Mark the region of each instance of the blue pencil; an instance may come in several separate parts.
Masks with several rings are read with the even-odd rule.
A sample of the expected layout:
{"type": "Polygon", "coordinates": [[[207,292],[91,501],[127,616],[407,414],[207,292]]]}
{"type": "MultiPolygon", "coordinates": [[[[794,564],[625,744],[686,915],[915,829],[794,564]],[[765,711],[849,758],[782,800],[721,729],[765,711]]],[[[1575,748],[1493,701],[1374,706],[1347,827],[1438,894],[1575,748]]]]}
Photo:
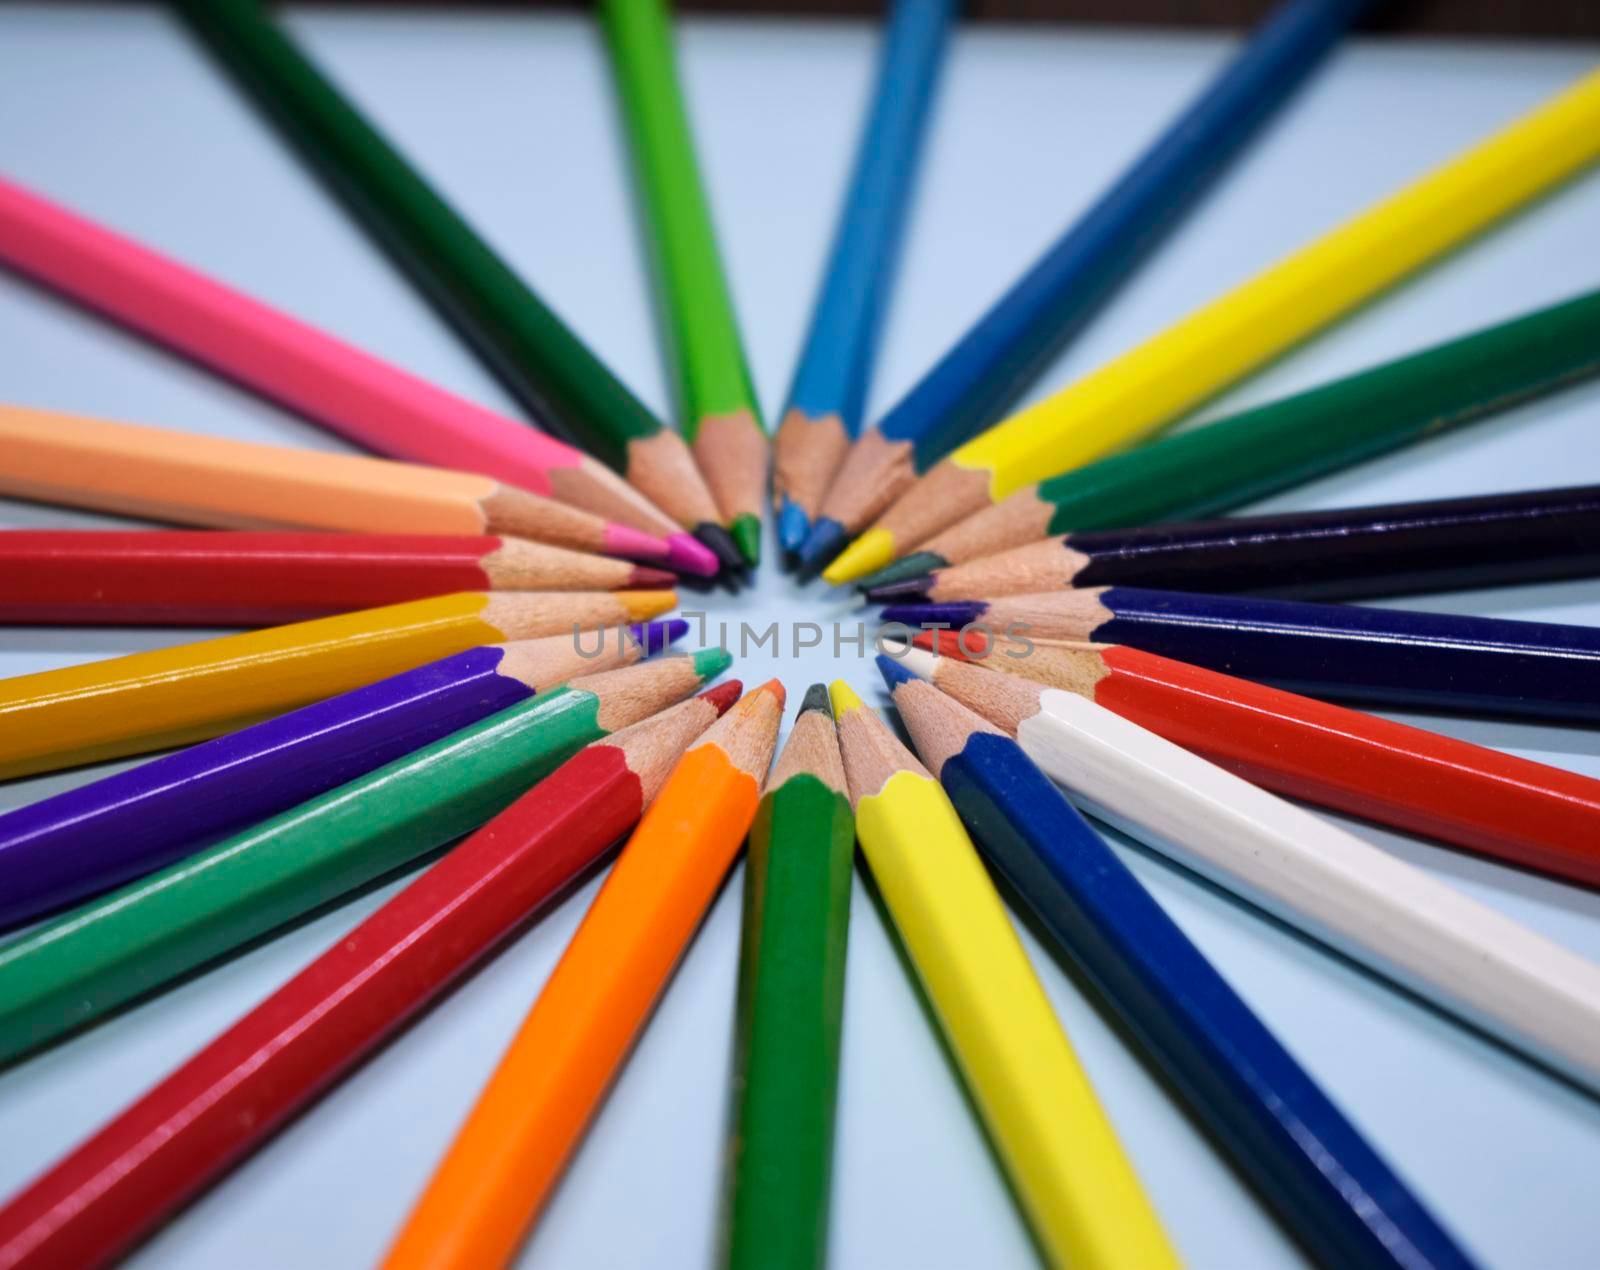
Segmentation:
{"type": "Polygon", "coordinates": [[[1283,0],[1232,62],[1080,219],[1008,290],[883,419],[878,429],[865,433],[846,456],[798,557],[804,571],[819,570],[934,462],[993,423],[1181,217],[1332,48],[1368,0],[1283,0]]]}
{"type": "Polygon", "coordinates": [[[1354,605],[1327,604],[1122,587],[1103,587],[1004,597],[983,601],[886,606],[882,620],[914,627],[978,625],[999,638],[1120,644],[1307,695],[1403,708],[1436,709],[1596,721],[1600,716],[1600,628],[1354,605]]]}
{"type": "Polygon", "coordinates": [[[849,443],[859,431],[884,313],[892,283],[930,106],[957,0],[896,0],[887,25],[874,98],[822,288],[783,419],[775,440],[773,491],[781,546],[790,554],[799,549],[849,443]]]}
{"type": "Polygon", "coordinates": [[[1470,1259],[1189,940],[1017,743],[891,658],[879,656],[878,665],[921,755],[938,777],[979,847],[1099,991],[1249,1180],[1317,1261],[1336,1266],[1470,1267],[1470,1259]]]}

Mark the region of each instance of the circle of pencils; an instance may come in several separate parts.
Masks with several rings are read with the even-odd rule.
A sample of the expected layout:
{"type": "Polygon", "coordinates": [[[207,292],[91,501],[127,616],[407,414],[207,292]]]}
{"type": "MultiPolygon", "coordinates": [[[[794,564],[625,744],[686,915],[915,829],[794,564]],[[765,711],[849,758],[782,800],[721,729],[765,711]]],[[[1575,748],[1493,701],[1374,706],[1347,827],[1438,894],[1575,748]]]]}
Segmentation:
{"type": "Polygon", "coordinates": [[[610,633],[593,656],[565,636],[474,648],[0,814],[0,928],[10,926],[172,862],[186,851],[300,804],[580,674],[588,675],[634,663],[643,653],[659,651],[688,632],[688,623],[676,620],[610,633]]]}
{"type": "Polygon", "coordinates": [[[662,570],[514,538],[451,536],[152,531],[0,531],[0,621],[11,623],[230,626],[270,625],[464,591],[583,591],[672,587],[677,575],[662,570]]]}
{"type": "Polygon", "coordinates": [[[485,719],[56,919],[0,948],[0,1061],[33,1050],[323,904],[400,867],[480,826],[580,748],[682,699],[729,664],[727,654],[711,649],[693,659],[670,658],[581,678],[485,719]]]}
{"type": "MultiPolygon", "coordinates": [[[[723,564],[738,564],[741,558],[717,520],[716,506],[682,439],[666,428],[519,276],[378,132],[301,51],[257,0],[201,0],[177,5],[182,15],[330,186],[434,302],[541,426],[584,447],[715,552],[723,564]]],[[[680,560],[699,559],[691,543],[678,543],[680,560]]]]}
{"type": "Polygon", "coordinates": [[[291,1116],[344,1078],[363,1059],[493,952],[502,941],[599,861],[655,796],[675,756],[734,702],[740,685],[731,681],[583,748],[91,1137],[0,1211],[0,1258],[84,1264],[115,1258],[270,1138],[291,1116]]]}
{"type": "Polygon", "coordinates": [[[1283,1212],[1316,1256],[1367,1265],[1469,1267],[1472,1262],[1189,940],[1012,738],[882,654],[877,662],[902,719],[967,827],[990,859],[1123,1018],[1262,1193],[1283,1212]]]}
{"type": "Polygon", "coordinates": [[[784,702],[783,686],[773,680],[751,691],[685,752],[629,841],[531,1010],[383,1261],[388,1270],[421,1265],[481,1270],[506,1264],[514,1256],[701,921],[751,825],[775,744],[784,702]]]}
{"type": "MultiPolygon", "coordinates": [[[[562,219],[587,227],[606,158],[577,130],[563,74],[483,118],[513,137],[421,133],[379,108],[266,0],[175,0],[178,68],[202,76],[209,56],[253,116],[232,122],[321,182],[321,209],[355,226],[520,406],[520,419],[483,407],[111,227],[0,178],[0,267],[312,424],[365,455],[253,443],[262,421],[223,418],[201,434],[0,402],[0,496],[153,522],[129,529],[0,529],[0,616],[28,673],[0,679],[0,782],[141,754],[142,762],[23,785],[0,811],[0,1069],[19,1067],[17,1163],[47,1165],[0,1205],[0,1270],[101,1266],[125,1258],[589,879],[610,870],[444,1150],[417,1134],[433,1090],[412,1082],[388,1147],[439,1153],[402,1220],[383,1214],[385,1270],[482,1270],[518,1261],[678,973],[732,952],[720,894],[746,845],[736,987],[693,1036],[693,1096],[725,1094],[726,1125],[641,1071],[699,1164],[670,1170],[675,1208],[694,1187],[705,1246],[726,1270],[818,1270],[880,1197],[862,1189],[861,1132],[835,1114],[923,1093],[917,1061],[981,1133],[1035,1255],[1057,1270],[1211,1261],[1234,1180],[1316,1264],[1454,1270],[1540,1242],[1439,1182],[1442,1141],[1493,1162],[1493,1194],[1532,1194],[1513,1154],[1485,1152],[1458,1110],[1480,1092],[1498,1114],[1533,1104],[1439,1064],[1385,1067],[1380,1096],[1338,1067],[1389,1024],[1349,1028],[1332,982],[1283,1008],[1302,968],[1250,964],[1263,918],[1371,975],[1384,1013],[1412,993],[1444,1044],[1496,1043],[1500,1072],[1600,1097],[1600,961],[1578,954],[1564,924],[1600,887],[1600,777],[1372,715],[1340,703],[1585,725],[1600,717],[1600,627],[1418,609],[1395,597],[1600,577],[1600,483],[1515,408],[1600,375],[1600,290],[1567,240],[1502,295],[1387,314],[1399,355],[1205,422],[1210,403],[1600,161],[1600,71],[1589,70],[1502,124],[1473,143],[1446,128],[1445,160],[1303,243],[1188,311],[1136,315],[1153,334],[1034,401],[1024,395],[1291,106],[1369,9],[1366,0],[1278,0],[1129,159],[1086,146],[1052,188],[1081,208],[1063,219],[997,167],[957,173],[976,218],[955,237],[933,217],[940,285],[1041,226],[1052,239],[868,430],[870,392],[960,6],[953,0],[891,0],[861,90],[855,149],[776,436],[769,443],[700,164],[737,131],[781,160],[766,206],[777,220],[820,211],[812,142],[850,80],[799,80],[801,145],[744,105],[779,82],[760,64],[703,148],[692,130],[670,0],[601,0],[590,17],[645,238],[677,428],[669,427],[533,287],[562,219]],[[784,684],[722,682],[730,644],[676,651],[697,612],[669,619],[681,573],[740,590],[759,561],[769,497],[783,565],[883,605],[875,665],[915,753],[844,679],[811,685],[781,746],[784,684]],[[172,989],[408,871],[414,874],[196,1050],[156,1033],[191,1003],[172,989]],[[80,1111],[30,1097],[108,1045],[130,1059],[164,1043],[167,1075],[74,1145],[51,1136],[80,1111]],[[1441,478],[1365,505],[1263,512],[1249,503],[1403,450],[1441,478]],[[930,1025],[898,1054],[873,1029],[883,966],[907,1016],[930,1025]],[[858,842],[875,918],[890,944],[847,956],[858,842]],[[546,228],[507,236],[482,213],[533,188],[546,228]],[[456,143],[502,184],[457,191],[435,147],[456,143]],[[1395,1099],[1422,1091],[1452,1116],[1405,1138],[1395,1099]],[[1423,839],[1388,850],[1342,826],[1340,815],[1423,839]],[[1151,1102],[1204,1132],[1188,1146],[1152,1127],[1151,1102]],[[1448,337],[1418,348],[1407,318],[1431,309],[1448,337]],[[1238,1176],[1174,1167],[1208,1144],[1238,1176]],[[149,628],[235,628],[169,647],[149,628]],[[73,648],[123,647],[152,649],[83,663],[73,648]],[[883,1069],[857,1085],[842,1068],[866,1054],[883,1069]],[[1208,880],[1200,926],[1182,880],[1208,880]],[[1106,1067],[1119,1041],[1147,1067],[1106,1067]],[[1464,456],[1490,483],[1449,480],[1464,456]],[[562,174],[537,147],[586,161],[562,174]]],[[[740,647],[811,660],[869,654],[848,600],[783,634],[764,593],[740,598],[740,647]]],[[[880,1179],[917,1200],[917,1262],[950,1261],[928,1168],[904,1153],[880,1179]]],[[[267,199],[207,224],[237,265],[278,227],[267,199]]],[[[178,227],[238,174],[185,151],[178,227]]],[[[1262,202],[1255,172],[1227,195],[1291,245],[1295,197],[1262,202]]],[[[1068,74],[1055,120],[1071,145],[1109,120],[1068,74]]],[[[1030,121],[1005,119],[956,141],[1002,158],[1030,121]]],[[[340,274],[290,242],[317,314],[340,274]]],[[[1302,172],[1340,149],[1311,132],[1290,147],[1302,172]]],[[[1371,103],[1380,128],[1426,117],[1401,98],[1371,103]]],[[[1146,108],[1174,85],[1122,80],[1146,108]]],[[[942,147],[930,189],[953,187],[942,147]]],[[[658,1165],[661,1140],[623,1148],[658,1165]]]]}

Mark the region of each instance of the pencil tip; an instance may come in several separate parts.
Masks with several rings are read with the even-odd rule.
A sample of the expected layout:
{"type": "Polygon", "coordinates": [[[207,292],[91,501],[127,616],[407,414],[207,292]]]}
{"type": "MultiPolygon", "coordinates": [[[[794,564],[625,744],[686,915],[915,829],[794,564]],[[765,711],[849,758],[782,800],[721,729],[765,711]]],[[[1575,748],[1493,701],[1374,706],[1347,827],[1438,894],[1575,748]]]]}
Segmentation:
{"type": "Polygon", "coordinates": [[[897,554],[895,539],[892,533],[879,527],[868,530],[848,546],[823,572],[823,578],[831,584],[840,585],[851,582],[892,562],[897,554]]]}
{"type": "Polygon", "coordinates": [[[910,578],[928,575],[949,566],[949,562],[940,555],[930,552],[913,552],[881,568],[858,579],[856,585],[863,590],[882,586],[910,578]]]}
{"type": "Polygon", "coordinates": [[[832,560],[846,542],[846,532],[842,524],[828,517],[819,517],[811,526],[797,553],[799,560],[799,570],[804,577],[813,576],[832,560]]]}
{"type": "Polygon", "coordinates": [[[713,705],[719,717],[723,714],[739,699],[743,692],[743,683],[737,679],[731,679],[699,694],[699,698],[713,705]]]}
{"type": "Polygon", "coordinates": [[[799,713],[803,714],[812,711],[830,712],[830,706],[828,690],[826,685],[822,683],[817,683],[809,686],[802,700],[799,713]]]}
{"type": "Polygon", "coordinates": [[[923,627],[941,624],[957,630],[980,620],[987,610],[987,604],[980,602],[953,602],[941,604],[903,604],[886,606],[880,615],[882,621],[913,627],[923,627]]]}
{"type": "Polygon", "coordinates": [[[683,637],[689,631],[689,623],[682,619],[669,619],[665,621],[654,621],[630,626],[630,633],[635,642],[641,645],[646,656],[654,655],[683,637]]]}
{"type": "Polygon", "coordinates": [[[693,654],[693,668],[697,676],[703,681],[714,678],[724,672],[733,662],[732,654],[719,646],[700,650],[693,654]]]}
{"type": "Polygon", "coordinates": [[[693,536],[714,554],[723,570],[744,570],[746,562],[732,536],[724,526],[713,522],[703,522],[694,527],[693,536]]]}
{"type": "Polygon", "coordinates": [[[631,622],[643,622],[667,612],[676,607],[678,598],[675,590],[650,590],[628,591],[612,592],[614,599],[624,610],[631,622]]]}
{"type": "Polygon", "coordinates": [[[671,562],[671,544],[666,540],[621,524],[612,522],[606,524],[603,536],[603,549],[606,554],[634,559],[671,562]]]}
{"type": "Polygon", "coordinates": [[[898,687],[907,683],[919,681],[920,677],[898,659],[884,654],[879,654],[875,659],[877,667],[891,693],[898,687]]]}
{"type": "Polygon", "coordinates": [[[786,704],[786,689],[779,679],[773,678],[758,686],[752,693],[767,693],[775,698],[780,709],[786,704]]]}
{"type": "Polygon", "coordinates": [[[896,601],[920,601],[925,599],[935,580],[931,574],[923,574],[916,577],[891,582],[880,585],[858,587],[867,603],[884,604],[896,601]]]}
{"type": "Polygon", "coordinates": [[[761,553],[761,520],[752,514],[742,514],[735,517],[730,527],[731,535],[745,561],[752,566],[759,564],[761,553]]]}
{"type": "Polygon", "coordinates": [[[852,710],[864,708],[864,704],[851,686],[842,679],[836,679],[829,686],[829,695],[835,721],[840,719],[852,710]]]}
{"type": "Polygon", "coordinates": [[[785,552],[795,554],[800,552],[810,531],[811,523],[807,513],[798,503],[786,498],[780,504],[777,517],[777,530],[780,544],[785,552]]]}
{"type": "Polygon", "coordinates": [[[721,570],[716,556],[687,531],[670,535],[667,539],[669,550],[668,563],[676,569],[703,577],[712,577],[721,570]]]}

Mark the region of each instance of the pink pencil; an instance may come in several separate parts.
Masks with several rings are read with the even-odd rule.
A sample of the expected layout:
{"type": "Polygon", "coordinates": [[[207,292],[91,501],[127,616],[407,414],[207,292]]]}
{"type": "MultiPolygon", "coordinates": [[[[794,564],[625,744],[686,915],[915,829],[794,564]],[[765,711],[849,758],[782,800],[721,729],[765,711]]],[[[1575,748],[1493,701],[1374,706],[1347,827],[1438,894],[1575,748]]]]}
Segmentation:
{"type": "Polygon", "coordinates": [[[355,442],[388,456],[478,472],[562,501],[667,540],[674,549],[669,561],[696,574],[714,575],[719,565],[712,553],[614,473],[573,447],[450,393],[17,186],[0,179],[0,261],[200,363],[221,372],[355,442]]]}

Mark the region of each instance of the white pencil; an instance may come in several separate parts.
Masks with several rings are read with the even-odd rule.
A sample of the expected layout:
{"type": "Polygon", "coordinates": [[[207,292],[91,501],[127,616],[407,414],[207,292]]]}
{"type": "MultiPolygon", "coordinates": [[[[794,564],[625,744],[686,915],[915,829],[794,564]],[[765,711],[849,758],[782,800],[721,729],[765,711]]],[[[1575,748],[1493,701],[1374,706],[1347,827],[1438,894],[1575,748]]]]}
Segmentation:
{"type": "Polygon", "coordinates": [[[1016,737],[1026,753],[1088,811],[1290,924],[1590,1088],[1600,1091],[1600,967],[1337,827],[1072,693],[911,648],[902,664],[1016,737]]]}

